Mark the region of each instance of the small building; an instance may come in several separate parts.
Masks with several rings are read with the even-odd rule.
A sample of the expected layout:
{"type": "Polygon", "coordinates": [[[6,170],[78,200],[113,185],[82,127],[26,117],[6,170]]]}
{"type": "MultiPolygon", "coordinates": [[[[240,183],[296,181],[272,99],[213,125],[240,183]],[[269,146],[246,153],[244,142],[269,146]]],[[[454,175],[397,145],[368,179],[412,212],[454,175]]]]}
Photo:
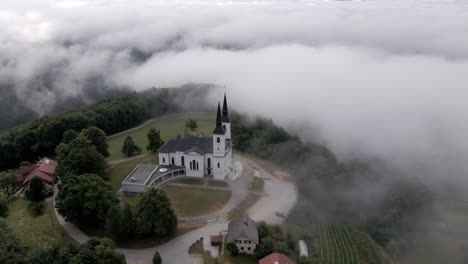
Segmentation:
{"type": "Polygon", "coordinates": [[[247,216],[243,216],[234,220],[229,223],[228,227],[228,231],[226,243],[234,243],[237,247],[240,253],[253,254],[256,248],[259,243],[259,239],[258,230],[255,222],[251,218],[247,216]]]}
{"type": "Polygon", "coordinates": [[[211,237],[210,235],[210,240],[211,246],[217,246],[221,245],[223,240],[223,236],[221,235],[212,235],[211,237]]]}
{"type": "Polygon", "coordinates": [[[180,166],[154,165],[149,165],[139,164],[124,180],[122,183],[122,191],[132,193],[140,193],[144,191],[151,186],[159,187],[161,184],[170,180],[185,176],[185,168],[180,166]]]}
{"type": "Polygon", "coordinates": [[[287,256],[283,254],[279,253],[273,253],[263,258],[258,261],[258,264],[297,264],[287,256]]]}
{"type": "Polygon", "coordinates": [[[18,186],[23,186],[27,184],[35,177],[39,177],[44,183],[49,184],[53,184],[55,180],[55,173],[57,165],[57,161],[44,157],[40,161],[33,165],[26,167],[21,168],[18,173],[16,181],[18,186]]]}

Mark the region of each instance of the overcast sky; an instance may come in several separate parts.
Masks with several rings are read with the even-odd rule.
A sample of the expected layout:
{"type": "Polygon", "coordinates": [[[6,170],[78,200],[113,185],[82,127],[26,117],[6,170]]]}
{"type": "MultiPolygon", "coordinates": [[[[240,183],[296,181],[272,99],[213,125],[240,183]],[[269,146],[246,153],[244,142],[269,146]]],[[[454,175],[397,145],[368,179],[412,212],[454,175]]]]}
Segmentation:
{"type": "Polygon", "coordinates": [[[231,103],[237,109],[267,116],[284,125],[295,124],[301,136],[326,143],[342,160],[358,157],[379,157],[404,169],[418,169],[419,173],[444,179],[464,180],[468,176],[465,163],[468,159],[468,1],[409,0],[341,1],[227,1],[75,0],[71,1],[41,0],[16,0],[2,3],[0,10],[0,80],[12,83],[17,94],[22,94],[25,102],[39,112],[46,112],[51,100],[60,97],[79,96],[83,88],[83,80],[100,75],[110,85],[123,85],[139,90],[154,86],[175,86],[190,82],[200,82],[226,85],[231,103]]]}

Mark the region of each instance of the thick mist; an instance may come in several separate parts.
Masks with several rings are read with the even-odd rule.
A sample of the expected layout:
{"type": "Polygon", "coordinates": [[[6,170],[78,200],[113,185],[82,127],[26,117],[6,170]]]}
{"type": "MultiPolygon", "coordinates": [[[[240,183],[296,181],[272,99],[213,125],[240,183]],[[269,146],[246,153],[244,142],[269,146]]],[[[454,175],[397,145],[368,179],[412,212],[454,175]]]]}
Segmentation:
{"type": "Polygon", "coordinates": [[[23,107],[26,113],[33,111],[40,115],[63,108],[78,97],[89,103],[105,95],[102,91],[141,90],[156,86],[178,86],[190,82],[213,83],[226,86],[232,108],[267,116],[306,139],[322,142],[331,148],[342,160],[379,158],[398,168],[406,174],[436,181],[432,188],[444,187],[440,183],[456,183],[461,190],[468,189],[465,164],[468,154],[468,106],[465,101],[468,96],[468,2],[464,1],[266,1],[161,1],[19,0],[2,4],[0,11],[0,85],[14,100],[2,100],[2,112],[11,111],[10,102],[23,107]]]}

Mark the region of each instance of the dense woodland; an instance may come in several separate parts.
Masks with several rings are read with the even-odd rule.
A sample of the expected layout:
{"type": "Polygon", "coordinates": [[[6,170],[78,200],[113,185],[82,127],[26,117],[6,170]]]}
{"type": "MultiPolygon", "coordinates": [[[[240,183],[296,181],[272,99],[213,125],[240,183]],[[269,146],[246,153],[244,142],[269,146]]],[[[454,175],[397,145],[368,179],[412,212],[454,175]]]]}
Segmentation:
{"type": "Polygon", "coordinates": [[[55,156],[55,149],[63,140],[64,132],[68,130],[80,131],[91,126],[97,127],[109,135],[122,131],[135,126],[152,117],[185,111],[200,111],[207,110],[203,103],[208,87],[200,88],[190,86],[174,89],[152,89],[139,93],[135,93],[103,101],[93,105],[55,115],[43,117],[35,121],[20,127],[0,132],[0,170],[18,167],[21,161],[34,161],[43,156],[55,156]],[[193,102],[184,104],[180,102],[193,102]]]}
{"type": "MultiPolygon", "coordinates": [[[[231,117],[234,148],[252,154],[273,162],[288,171],[292,176],[299,191],[299,198],[298,203],[286,221],[293,227],[298,227],[305,236],[315,236],[318,232],[314,228],[313,222],[339,223],[354,227],[369,236],[395,256],[403,254],[409,247],[405,235],[415,228],[431,207],[431,193],[419,182],[393,172],[381,164],[372,164],[355,161],[341,164],[328,149],[322,145],[309,143],[305,143],[282,128],[275,125],[271,120],[234,113],[231,117]]],[[[371,251],[364,256],[369,263],[381,263],[371,251]]],[[[369,243],[365,242],[366,247],[371,247],[369,243]]]]}

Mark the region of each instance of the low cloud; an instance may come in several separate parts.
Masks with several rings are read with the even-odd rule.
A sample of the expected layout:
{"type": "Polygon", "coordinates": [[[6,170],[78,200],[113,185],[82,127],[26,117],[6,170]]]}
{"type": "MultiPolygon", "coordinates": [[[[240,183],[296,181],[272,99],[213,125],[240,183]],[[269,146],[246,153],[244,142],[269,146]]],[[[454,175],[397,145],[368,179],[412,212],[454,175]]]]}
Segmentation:
{"type": "Polygon", "coordinates": [[[0,82],[16,93],[25,106],[41,114],[51,112],[57,102],[65,102],[69,99],[84,96],[90,103],[94,99],[89,90],[114,89],[142,90],[154,86],[177,86],[192,82],[226,84],[231,104],[238,109],[267,116],[292,129],[304,138],[324,142],[343,160],[359,157],[383,159],[413,175],[457,182],[466,187],[464,163],[468,154],[468,107],[466,103],[468,82],[468,5],[466,1],[300,1],[195,1],[85,1],[19,0],[3,4],[0,16],[0,82]],[[93,80],[100,80],[95,86],[93,80]]]}

